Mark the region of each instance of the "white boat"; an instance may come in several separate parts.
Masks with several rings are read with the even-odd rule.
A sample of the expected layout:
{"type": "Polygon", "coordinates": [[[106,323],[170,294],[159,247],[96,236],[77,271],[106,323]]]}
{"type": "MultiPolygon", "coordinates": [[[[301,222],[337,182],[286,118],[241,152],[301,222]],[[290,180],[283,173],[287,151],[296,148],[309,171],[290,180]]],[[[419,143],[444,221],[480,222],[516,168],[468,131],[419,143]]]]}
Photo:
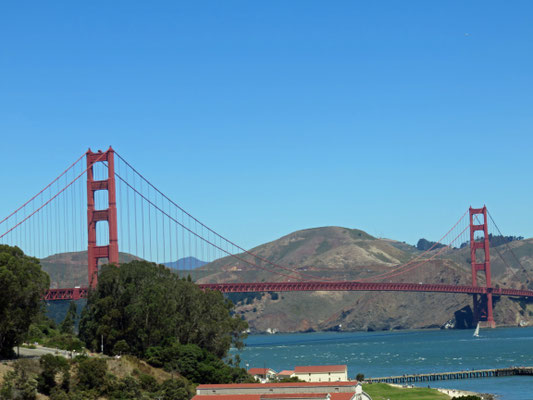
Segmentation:
{"type": "Polygon", "coordinates": [[[478,322],[474,333],[473,336],[474,337],[479,337],[479,333],[480,323],[478,322]]]}

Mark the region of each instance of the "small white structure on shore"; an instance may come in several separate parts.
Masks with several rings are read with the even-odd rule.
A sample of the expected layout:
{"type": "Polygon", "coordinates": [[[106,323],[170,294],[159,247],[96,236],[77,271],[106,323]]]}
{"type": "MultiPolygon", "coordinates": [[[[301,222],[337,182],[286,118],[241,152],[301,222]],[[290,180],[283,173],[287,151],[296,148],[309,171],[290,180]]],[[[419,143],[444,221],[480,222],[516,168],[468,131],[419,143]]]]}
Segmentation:
{"type": "Polygon", "coordinates": [[[247,373],[251,375],[261,383],[266,383],[272,381],[276,376],[276,371],[273,370],[269,368],[250,368],[247,373]]]}

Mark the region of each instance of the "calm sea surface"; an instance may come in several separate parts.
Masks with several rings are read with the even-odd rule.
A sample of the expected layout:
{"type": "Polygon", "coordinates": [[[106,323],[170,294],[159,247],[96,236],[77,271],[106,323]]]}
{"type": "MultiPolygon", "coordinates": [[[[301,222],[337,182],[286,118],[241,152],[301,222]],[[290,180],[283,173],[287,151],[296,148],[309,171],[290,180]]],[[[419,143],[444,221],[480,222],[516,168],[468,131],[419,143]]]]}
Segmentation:
{"type": "MultiPolygon", "coordinates": [[[[533,327],[527,328],[503,328],[482,330],[479,338],[472,338],[473,331],[463,330],[399,331],[393,332],[319,333],[262,335],[251,335],[246,341],[246,348],[239,352],[243,367],[247,364],[251,367],[268,367],[278,371],[285,369],[291,369],[296,365],[347,364],[349,377],[353,378],[358,373],[363,373],[369,377],[448,371],[516,366],[533,366],[533,327]]],[[[496,394],[503,400],[533,400],[533,377],[492,378],[430,382],[433,387],[453,388],[496,394]]]]}

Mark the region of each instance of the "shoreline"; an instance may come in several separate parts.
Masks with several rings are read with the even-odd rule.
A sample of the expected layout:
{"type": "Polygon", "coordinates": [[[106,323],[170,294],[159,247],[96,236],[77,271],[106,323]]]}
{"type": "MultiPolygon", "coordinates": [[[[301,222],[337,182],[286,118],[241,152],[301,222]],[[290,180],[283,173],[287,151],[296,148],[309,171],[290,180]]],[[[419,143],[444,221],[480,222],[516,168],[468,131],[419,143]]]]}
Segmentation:
{"type": "MultiPolygon", "coordinates": [[[[372,330],[319,330],[291,331],[287,332],[276,330],[275,332],[261,331],[253,331],[247,332],[247,336],[269,336],[286,335],[309,334],[337,333],[339,334],[362,333],[384,333],[417,332],[440,331],[456,331],[461,332],[468,331],[474,331],[476,328],[450,328],[429,327],[425,328],[412,328],[394,329],[372,330]]],[[[520,329],[529,328],[533,328],[533,325],[527,325],[523,326],[515,325],[505,325],[501,324],[489,330],[508,329],[516,328],[520,329]]]]}

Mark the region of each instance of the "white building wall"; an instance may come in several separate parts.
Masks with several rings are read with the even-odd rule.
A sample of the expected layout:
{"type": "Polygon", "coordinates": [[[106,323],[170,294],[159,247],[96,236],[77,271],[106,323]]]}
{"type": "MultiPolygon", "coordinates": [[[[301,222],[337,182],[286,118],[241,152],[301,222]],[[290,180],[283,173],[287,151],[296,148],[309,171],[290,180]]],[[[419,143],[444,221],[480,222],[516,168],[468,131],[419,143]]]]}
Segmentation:
{"type": "Polygon", "coordinates": [[[330,372],[332,373],[325,372],[320,373],[295,373],[295,376],[301,380],[309,382],[327,382],[348,381],[347,372],[330,372]]]}

